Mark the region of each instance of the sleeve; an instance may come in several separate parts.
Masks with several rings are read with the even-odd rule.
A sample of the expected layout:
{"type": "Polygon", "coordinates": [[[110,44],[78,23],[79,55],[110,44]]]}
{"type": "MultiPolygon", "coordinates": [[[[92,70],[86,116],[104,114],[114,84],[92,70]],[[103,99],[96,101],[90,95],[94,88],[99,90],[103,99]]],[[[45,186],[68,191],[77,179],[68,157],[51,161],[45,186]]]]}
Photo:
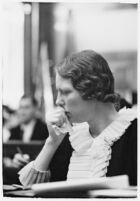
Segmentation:
{"type": "Polygon", "coordinates": [[[34,161],[32,161],[29,163],[18,172],[19,178],[19,180],[23,186],[31,186],[33,184],[38,183],[49,182],[50,180],[51,175],[50,170],[46,171],[41,171],[37,170],[34,166],[34,161]]]}

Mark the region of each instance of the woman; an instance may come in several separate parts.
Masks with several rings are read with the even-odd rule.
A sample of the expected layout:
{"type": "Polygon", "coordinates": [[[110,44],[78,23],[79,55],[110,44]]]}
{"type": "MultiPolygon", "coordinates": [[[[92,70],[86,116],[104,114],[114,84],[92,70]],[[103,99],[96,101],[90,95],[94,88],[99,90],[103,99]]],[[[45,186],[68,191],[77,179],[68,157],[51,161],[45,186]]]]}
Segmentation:
{"type": "Polygon", "coordinates": [[[136,115],[133,110],[124,108],[117,112],[114,106],[119,100],[119,96],[114,91],[114,79],[107,62],[102,56],[91,50],[86,50],[81,52],[73,54],[65,59],[56,68],[56,86],[58,93],[56,104],[58,107],[53,112],[48,115],[48,124],[50,124],[50,133],[43,148],[37,158],[22,169],[19,173],[19,179],[23,185],[30,185],[34,183],[38,183],[50,181],[59,181],[64,180],[89,178],[120,175],[123,174],[127,174],[131,185],[136,185],[137,179],[137,152],[136,115]]]}

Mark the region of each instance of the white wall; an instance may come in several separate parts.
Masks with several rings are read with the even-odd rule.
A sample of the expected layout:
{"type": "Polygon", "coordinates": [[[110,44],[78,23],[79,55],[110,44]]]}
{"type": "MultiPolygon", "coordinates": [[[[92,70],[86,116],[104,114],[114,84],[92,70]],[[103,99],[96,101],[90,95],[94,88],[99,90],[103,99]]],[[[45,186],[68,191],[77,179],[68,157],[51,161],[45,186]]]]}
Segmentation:
{"type": "Polygon", "coordinates": [[[75,26],[75,33],[77,45],[78,50],[90,48],[100,52],[119,51],[127,51],[134,50],[134,52],[137,48],[137,13],[136,9],[109,9],[111,5],[107,4],[101,4],[103,5],[97,4],[90,4],[86,3],[88,4],[81,4],[77,6],[73,6],[73,14],[75,26]]]}
{"type": "Polygon", "coordinates": [[[11,107],[15,109],[18,107],[20,97],[23,95],[24,81],[24,64],[23,66],[24,58],[24,53],[23,55],[24,47],[24,15],[22,7],[22,5],[17,3],[12,3],[11,5],[8,1],[8,4],[4,4],[3,7],[2,19],[3,25],[2,30],[3,28],[2,49],[2,94],[3,104],[9,105],[11,107]]]}

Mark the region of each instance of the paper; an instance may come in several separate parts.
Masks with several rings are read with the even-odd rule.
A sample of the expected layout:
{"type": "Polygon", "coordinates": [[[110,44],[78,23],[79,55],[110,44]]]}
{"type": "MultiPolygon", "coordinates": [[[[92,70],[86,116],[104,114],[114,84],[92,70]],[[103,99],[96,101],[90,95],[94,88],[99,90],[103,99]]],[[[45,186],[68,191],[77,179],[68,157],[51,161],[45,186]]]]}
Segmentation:
{"type": "Polygon", "coordinates": [[[32,185],[31,189],[35,192],[35,194],[41,195],[44,194],[58,192],[67,192],[80,191],[84,191],[102,189],[126,189],[129,187],[128,176],[126,175],[121,175],[123,176],[104,177],[100,178],[88,179],[83,179],[72,181],[67,181],[55,182],[36,184],[32,185]]]}
{"type": "Polygon", "coordinates": [[[90,191],[88,192],[88,196],[92,198],[93,197],[109,197],[124,198],[133,198],[137,197],[137,190],[127,189],[104,189],[102,190],[96,190],[90,191]]]}

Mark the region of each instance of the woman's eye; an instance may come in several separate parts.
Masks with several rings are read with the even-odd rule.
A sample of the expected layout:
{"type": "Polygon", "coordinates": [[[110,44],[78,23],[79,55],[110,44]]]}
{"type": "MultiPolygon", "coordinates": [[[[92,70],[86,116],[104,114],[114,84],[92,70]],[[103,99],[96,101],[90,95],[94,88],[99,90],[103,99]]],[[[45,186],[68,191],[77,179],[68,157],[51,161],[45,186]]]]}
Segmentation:
{"type": "Polygon", "coordinates": [[[71,92],[69,91],[63,91],[62,93],[63,95],[67,95],[71,92]]]}

